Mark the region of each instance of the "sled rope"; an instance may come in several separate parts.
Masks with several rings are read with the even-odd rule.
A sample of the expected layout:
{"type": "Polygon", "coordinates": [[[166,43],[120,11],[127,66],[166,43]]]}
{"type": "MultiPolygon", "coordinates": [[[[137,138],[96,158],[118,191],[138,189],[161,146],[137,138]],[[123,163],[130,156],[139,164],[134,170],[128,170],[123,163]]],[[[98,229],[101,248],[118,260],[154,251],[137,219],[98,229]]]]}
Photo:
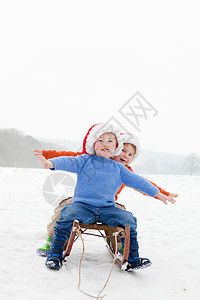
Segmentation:
{"type": "Polygon", "coordinates": [[[80,288],[81,282],[81,265],[84,254],[85,249],[84,240],[81,233],[81,228],[79,225],[79,227],[75,229],[77,233],[77,234],[81,239],[83,248],[82,253],[82,254],[79,265],[79,277],[78,290],[85,294],[86,295],[94,299],[101,300],[107,295],[105,294],[101,296],[100,296],[107,285],[111,276],[116,259],[117,255],[117,236],[124,230],[117,231],[119,232],[114,232],[113,234],[115,238],[115,252],[112,264],[111,269],[108,276],[106,281],[103,287],[99,292],[97,296],[94,296],[84,291],[80,288]]]}

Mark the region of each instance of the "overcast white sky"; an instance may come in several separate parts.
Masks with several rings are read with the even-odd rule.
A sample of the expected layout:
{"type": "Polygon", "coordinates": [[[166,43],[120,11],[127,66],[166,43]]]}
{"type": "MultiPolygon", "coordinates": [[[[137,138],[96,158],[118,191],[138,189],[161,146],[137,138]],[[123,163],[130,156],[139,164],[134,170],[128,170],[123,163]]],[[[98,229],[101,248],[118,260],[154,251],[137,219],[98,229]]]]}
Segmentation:
{"type": "Polygon", "coordinates": [[[185,154],[193,152],[200,153],[200,116],[200,87],[200,1],[157,1],[153,0],[127,1],[108,0],[104,1],[43,1],[1,1],[0,8],[0,99],[1,106],[0,113],[0,128],[8,128],[13,127],[33,136],[38,137],[57,138],[73,140],[82,140],[89,127],[95,123],[106,122],[111,118],[116,119],[125,129],[134,133],[140,137],[143,148],[160,151],[185,154]],[[120,109],[137,91],[149,102],[158,113],[154,117],[151,111],[146,120],[141,118],[140,132],[120,114],[120,109]]]}

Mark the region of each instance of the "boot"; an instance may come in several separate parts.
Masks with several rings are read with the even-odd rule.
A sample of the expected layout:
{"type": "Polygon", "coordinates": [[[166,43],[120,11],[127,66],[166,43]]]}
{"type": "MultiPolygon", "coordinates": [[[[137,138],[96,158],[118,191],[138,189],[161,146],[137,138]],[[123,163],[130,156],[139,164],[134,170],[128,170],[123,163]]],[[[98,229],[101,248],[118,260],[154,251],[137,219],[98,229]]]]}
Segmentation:
{"type": "Polygon", "coordinates": [[[51,241],[52,242],[49,252],[48,250],[48,254],[46,262],[45,265],[51,269],[54,269],[59,270],[62,266],[62,259],[64,247],[65,241],[65,239],[58,239],[55,237],[53,237],[51,241]]]}
{"type": "Polygon", "coordinates": [[[127,267],[126,267],[125,271],[138,270],[136,269],[146,268],[152,265],[151,261],[147,258],[141,258],[139,257],[131,261],[128,261],[127,267]]]}
{"type": "Polygon", "coordinates": [[[47,237],[46,242],[44,245],[36,250],[36,253],[41,256],[47,256],[48,254],[48,250],[50,249],[51,241],[51,237],[47,237]]]}

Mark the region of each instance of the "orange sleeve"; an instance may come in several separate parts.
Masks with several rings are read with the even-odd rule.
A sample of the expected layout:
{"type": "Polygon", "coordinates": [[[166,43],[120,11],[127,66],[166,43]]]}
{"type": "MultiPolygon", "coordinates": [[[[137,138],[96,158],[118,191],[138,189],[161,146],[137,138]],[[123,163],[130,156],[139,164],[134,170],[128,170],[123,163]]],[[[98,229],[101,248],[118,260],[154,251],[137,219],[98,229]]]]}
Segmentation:
{"type": "Polygon", "coordinates": [[[82,155],[82,152],[76,152],[68,151],[64,151],[48,150],[43,150],[42,153],[45,158],[48,159],[61,156],[71,156],[75,157],[79,155],[82,155]]]}

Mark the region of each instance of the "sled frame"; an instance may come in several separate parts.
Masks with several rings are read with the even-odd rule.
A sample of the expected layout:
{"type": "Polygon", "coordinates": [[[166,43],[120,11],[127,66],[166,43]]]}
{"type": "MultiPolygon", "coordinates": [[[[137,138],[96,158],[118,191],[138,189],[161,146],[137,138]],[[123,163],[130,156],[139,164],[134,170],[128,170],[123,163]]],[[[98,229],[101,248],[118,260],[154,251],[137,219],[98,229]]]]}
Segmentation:
{"type": "Polygon", "coordinates": [[[87,224],[89,225],[81,224],[78,220],[74,220],[71,232],[70,237],[65,247],[65,249],[63,255],[63,259],[64,261],[66,257],[70,255],[72,248],[74,243],[78,237],[77,231],[80,230],[82,234],[86,234],[95,236],[102,237],[106,240],[108,250],[113,257],[114,259],[117,245],[116,246],[115,238],[113,234],[114,233],[121,231],[117,237],[118,241],[120,241],[120,237],[124,237],[125,238],[124,245],[124,249],[123,253],[120,257],[116,256],[116,262],[119,266],[121,269],[123,264],[125,264],[128,260],[129,253],[130,237],[130,226],[126,225],[124,229],[120,227],[112,227],[105,224],[99,223],[87,224]],[[94,230],[99,232],[99,234],[85,232],[88,230],[94,230]],[[104,233],[101,232],[103,231],[104,233]]]}

